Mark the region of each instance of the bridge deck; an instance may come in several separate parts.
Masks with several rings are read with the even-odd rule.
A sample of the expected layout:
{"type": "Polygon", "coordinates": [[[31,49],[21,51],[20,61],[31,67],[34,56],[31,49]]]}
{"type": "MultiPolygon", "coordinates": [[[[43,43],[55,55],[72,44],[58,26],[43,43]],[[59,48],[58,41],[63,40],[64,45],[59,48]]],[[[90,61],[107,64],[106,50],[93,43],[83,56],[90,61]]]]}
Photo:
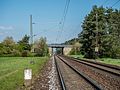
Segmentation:
{"type": "Polygon", "coordinates": [[[74,46],[72,45],[67,45],[55,44],[49,44],[48,47],[57,48],[59,48],[70,47],[70,48],[74,46]]]}

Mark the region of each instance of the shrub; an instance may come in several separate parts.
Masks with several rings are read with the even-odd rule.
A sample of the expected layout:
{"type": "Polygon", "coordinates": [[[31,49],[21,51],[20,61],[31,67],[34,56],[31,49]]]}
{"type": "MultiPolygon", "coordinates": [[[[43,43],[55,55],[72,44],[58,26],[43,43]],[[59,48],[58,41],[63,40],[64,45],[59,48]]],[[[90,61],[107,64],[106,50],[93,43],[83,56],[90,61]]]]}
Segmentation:
{"type": "Polygon", "coordinates": [[[19,50],[13,50],[12,53],[13,56],[18,57],[16,56],[21,56],[21,54],[19,50]]]}
{"type": "Polygon", "coordinates": [[[22,52],[22,57],[27,57],[28,56],[28,52],[29,51],[25,50],[23,51],[22,52]]]}

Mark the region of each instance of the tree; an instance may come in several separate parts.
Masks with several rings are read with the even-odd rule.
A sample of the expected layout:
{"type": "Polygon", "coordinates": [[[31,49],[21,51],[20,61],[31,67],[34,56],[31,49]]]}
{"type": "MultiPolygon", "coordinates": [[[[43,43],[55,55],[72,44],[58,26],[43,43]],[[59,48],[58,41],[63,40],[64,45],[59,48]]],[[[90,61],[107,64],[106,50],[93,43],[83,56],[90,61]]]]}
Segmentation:
{"type": "Polygon", "coordinates": [[[20,51],[26,50],[30,51],[31,47],[29,43],[29,36],[26,35],[22,38],[23,39],[18,42],[20,51]]]}
{"type": "Polygon", "coordinates": [[[36,56],[46,56],[48,54],[48,50],[46,42],[46,38],[41,37],[39,40],[35,41],[34,45],[33,46],[34,51],[36,54],[36,56]]]}
{"type": "Polygon", "coordinates": [[[64,41],[66,42],[62,44],[70,45],[74,45],[76,41],[77,42],[80,40],[77,38],[73,38],[73,39],[66,41],[64,41]]]}
{"type": "Polygon", "coordinates": [[[95,46],[96,48],[97,46],[99,50],[98,55],[100,57],[110,57],[115,58],[120,57],[120,39],[119,41],[120,35],[120,10],[115,10],[111,8],[106,8],[94,6],[91,12],[86,16],[82,26],[83,30],[79,35],[79,40],[81,44],[82,42],[81,53],[87,58],[96,58],[95,46]]]}
{"type": "Polygon", "coordinates": [[[119,41],[120,35],[120,10],[115,10],[111,8],[108,8],[106,11],[106,31],[107,31],[106,35],[104,39],[103,46],[104,44],[104,51],[105,55],[109,56],[110,57],[115,58],[120,57],[120,39],[119,41]]]}
{"type": "Polygon", "coordinates": [[[3,51],[4,54],[12,54],[12,53],[15,48],[15,42],[12,37],[6,37],[1,44],[1,46],[4,50],[3,51]]]}
{"type": "Polygon", "coordinates": [[[71,45],[73,45],[73,47],[69,54],[73,55],[80,54],[80,50],[81,44],[79,42],[79,38],[74,38],[70,40],[69,40],[62,44],[71,45]]]}
{"type": "Polygon", "coordinates": [[[101,44],[102,35],[104,34],[104,30],[105,26],[104,22],[105,20],[105,14],[104,16],[105,9],[102,7],[97,8],[97,6],[94,6],[91,12],[86,16],[82,26],[83,30],[79,35],[80,43],[82,43],[81,51],[85,58],[95,58],[96,56],[95,52],[95,48],[96,46],[99,47],[99,53],[100,53],[102,49],[101,44]]]}
{"type": "Polygon", "coordinates": [[[74,44],[72,49],[69,54],[73,55],[77,55],[81,54],[80,51],[81,44],[79,42],[75,42],[75,44],[74,44]]]}
{"type": "Polygon", "coordinates": [[[0,56],[1,56],[6,53],[7,53],[5,49],[5,45],[4,47],[3,43],[0,43],[0,56]]]}
{"type": "Polygon", "coordinates": [[[31,49],[31,47],[29,43],[29,36],[25,35],[22,39],[22,41],[21,39],[18,43],[19,52],[20,51],[22,56],[25,57],[29,56],[28,55],[28,53],[31,49]]]}
{"type": "Polygon", "coordinates": [[[0,56],[20,56],[20,53],[18,49],[17,45],[13,39],[12,37],[7,37],[2,41],[4,42],[0,43],[0,56]]]}

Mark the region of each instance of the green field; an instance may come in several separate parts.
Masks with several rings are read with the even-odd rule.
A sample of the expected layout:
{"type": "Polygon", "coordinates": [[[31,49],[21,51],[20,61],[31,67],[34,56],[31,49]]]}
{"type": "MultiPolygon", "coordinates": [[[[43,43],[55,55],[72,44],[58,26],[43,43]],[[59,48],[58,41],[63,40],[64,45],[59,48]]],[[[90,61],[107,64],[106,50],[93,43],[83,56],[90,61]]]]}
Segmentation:
{"type": "MultiPolygon", "coordinates": [[[[116,59],[108,58],[100,58],[96,60],[99,61],[103,63],[109,64],[116,65],[120,66],[120,59],[116,59]]],[[[83,55],[69,55],[72,57],[79,58],[83,59],[83,55]]],[[[85,58],[84,57],[84,59],[85,59],[85,58]]]]}
{"type": "Polygon", "coordinates": [[[24,69],[27,68],[31,68],[33,73],[33,76],[37,75],[39,71],[43,66],[48,59],[48,57],[0,57],[0,90],[15,90],[23,86],[24,80],[24,69]],[[35,62],[32,64],[29,62],[31,61],[35,62]]]}

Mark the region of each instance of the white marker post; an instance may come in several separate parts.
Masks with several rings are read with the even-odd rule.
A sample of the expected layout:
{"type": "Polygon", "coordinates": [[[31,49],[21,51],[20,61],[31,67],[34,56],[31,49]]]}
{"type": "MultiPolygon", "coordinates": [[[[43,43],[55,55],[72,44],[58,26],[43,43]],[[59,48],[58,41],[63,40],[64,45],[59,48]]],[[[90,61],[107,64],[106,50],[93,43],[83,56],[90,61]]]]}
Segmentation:
{"type": "Polygon", "coordinates": [[[99,51],[99,47],[95,47],[95,52],[98,52],[99,51]]]}
{"type": "Polygon", "coordinates": [[[32,81],[32,69],[25,69],[24,72],[24,78],[25,82],[24,83],[26,87],[31,85],[32,81]]]}

